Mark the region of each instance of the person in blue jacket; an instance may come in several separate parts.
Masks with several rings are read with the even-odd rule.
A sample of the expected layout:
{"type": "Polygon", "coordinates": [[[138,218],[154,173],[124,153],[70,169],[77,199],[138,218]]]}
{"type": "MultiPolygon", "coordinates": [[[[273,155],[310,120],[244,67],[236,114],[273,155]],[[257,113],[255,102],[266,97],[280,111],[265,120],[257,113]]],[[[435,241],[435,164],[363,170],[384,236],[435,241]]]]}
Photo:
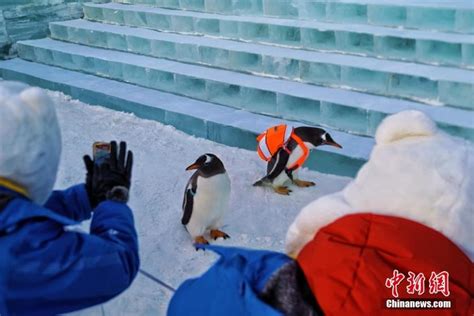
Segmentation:
{"type": "Polygon", "coordinates": [[[52,191],[58,167],[61,144],[60,133],[53,103],[42,90],[11,82],[2,82],[0,88],[0,315],[51,315],[70,312],[104,302],[124,291],[133,281],[139,268],[138,242],[132,212],[127,205],[133,159],[132,153],[126,150],[126,145],[123,141],[118,148],[115,142],[111,143],[110,158],[99,164],[88,156],[84,156],[87,172],[86,183],[77,185],[63,191],[52,191]],[[66,227],[91,218],[90,233],[79,233],[66,227]]]}
{"type": "Polygon", "coordinates": [[[207,249],[215,252],[221,257],[202,276],[184,281],[175,292],[168,307],[167,316],[185,316],[189,315],[200,316],[245,316],[319,316],[323,314],[309,286],[303,271],[297,261],[284,254],[272,251],[205,245],[197,245],[198,249],[207,249]]]}

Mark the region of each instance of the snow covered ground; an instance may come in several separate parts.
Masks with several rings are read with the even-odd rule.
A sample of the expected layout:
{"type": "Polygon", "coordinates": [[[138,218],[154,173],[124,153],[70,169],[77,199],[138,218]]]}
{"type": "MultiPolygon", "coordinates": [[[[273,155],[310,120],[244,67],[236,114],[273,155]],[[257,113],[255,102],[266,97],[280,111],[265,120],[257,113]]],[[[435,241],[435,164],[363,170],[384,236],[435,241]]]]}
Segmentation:
{"type": "MultiPolygon", "coordinates": [[[[268,249],[283,251],[286,231],[301,208],[318,197],[341,190],[351,179],[322,174],[305,169],[301,173],[301,178],[318,182],[316,187],[304,189],[296,188],[290,197],[278,195],[266,189],[252,187],[252,183],[264,174],[265,166],[255,152],[229,147],[193,137],[157,122],[140,119],[130,114],[122,113],[72,100],[60,93],[49,92],[57,102],[57,110],[62,132],[63,149],[56,188],[64,188],[84,180],[85,172],[82,160],[83,155],[91,152],[91,144],[98,140],[126,140],[134,154],[135,161],[130,205],[134,211],[140,243],[141,268],[176,288],[185,279],[197,276],[205,271],[217,257],[213,253],[200,251],[196,252],[192,245],[192,240],[180,223],[182,196],[186,182],[192,173],[183,170],[203,153],[212,152],[219,156],[226,166],[232,182],[230,213],[225,217],[223,230],[231,236],[230,240],[214,242],[223,245],[268,249]]],[[[101,306],[75,313],[77,315],[164,315],[172,293],[140,274],[130,289],[117,298],[101,306]]]]}

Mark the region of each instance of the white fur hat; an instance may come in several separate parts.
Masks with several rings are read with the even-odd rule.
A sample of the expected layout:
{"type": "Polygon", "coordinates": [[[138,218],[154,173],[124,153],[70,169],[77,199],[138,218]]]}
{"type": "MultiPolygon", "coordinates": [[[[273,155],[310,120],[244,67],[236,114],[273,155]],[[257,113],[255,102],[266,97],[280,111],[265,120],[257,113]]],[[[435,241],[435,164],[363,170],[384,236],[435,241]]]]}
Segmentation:
{"type": "Polygon", "coordinates": [[[61,149],[61,137],[53,101],[40,89],[15,82],[0,81],[0,177],[5,178],[22,186],[26,189],[30,198],[38,204],[43,204],[49,196],[55,183],[61,149]]]}

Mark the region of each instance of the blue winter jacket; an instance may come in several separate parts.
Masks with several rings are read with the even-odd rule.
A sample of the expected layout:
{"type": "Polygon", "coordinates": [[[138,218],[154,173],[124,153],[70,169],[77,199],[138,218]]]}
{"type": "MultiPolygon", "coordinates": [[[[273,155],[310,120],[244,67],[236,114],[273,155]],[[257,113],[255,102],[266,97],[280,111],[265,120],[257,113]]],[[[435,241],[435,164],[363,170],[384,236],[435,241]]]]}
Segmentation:
{"type": "Polygon", "coordinates": [[[125,290],[135,277],[139,267],[138,243],[132,213],[127,205],[110,201],[102,202],[95,208],[89,234],[65,230],[65,226],[76,224],[91,217],[91,209],[84,185],[76,185],[64,191],[54,191],[44,207],[37,205],[16,193],[0,187],[0,191],[16,196],[0,212],[0,315],[51,315],[73,311],[104,302],[125,290]]]}
{"type": "Polygon", "coordinates": [[[202,246],[202,248],[213,250],[220,255],[220,259],[201,277],[185,281],[177,290],[172,298],[168,308],[168,316],[186,316],[190,315],[201,316],[283,316],[280,312],[261,300],[258,296],[273,273],[292,259],[283,254],[271,251],[245,249],[214,246],[202,246]]]}

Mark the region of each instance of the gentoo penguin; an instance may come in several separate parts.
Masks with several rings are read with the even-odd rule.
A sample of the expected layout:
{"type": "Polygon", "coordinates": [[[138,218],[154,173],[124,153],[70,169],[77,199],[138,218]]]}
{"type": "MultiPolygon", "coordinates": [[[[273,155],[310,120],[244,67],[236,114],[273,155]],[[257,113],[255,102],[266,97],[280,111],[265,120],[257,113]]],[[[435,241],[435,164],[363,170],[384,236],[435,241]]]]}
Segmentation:
{"type": "Polygon", "coordinates": [[[201,156],[192,164],[185,169],[190,170],[197,169],[188,181],[184,195],[183,204],[183,216],[181,221],[188,231],[196,244],[209,244],[204,236],[205,232],[210,231],[210,237],[214,239],[221,237],[225,239],[230,238],[230,236],[219,230],[221,219],[227,211],[231,188],[230,180],[222,161],[214,154],[207,153],[201,156]]]}
{"type": "Polygon", "coordinates": [[[285,145],[276,151],[271,157],[267,165],[267,173],[265,177],[254,183],[254,186],[272,186],[275,192],[284,195],[288,195],[292,191],[287,187],[287,183],[291,182],[300,187],[305,187],[314,186],[315,182],[299,180],[297,173],[309,153],[309,151],[320,145],[329,145],[339,148],[343,147],[335,142],[330,135],[324,130],[320,128],[303,126],[294,128],[291,135],[285,145]],[[305,159],[300,159],[305,156],[305,151],[307,153],[305,159]]]}

